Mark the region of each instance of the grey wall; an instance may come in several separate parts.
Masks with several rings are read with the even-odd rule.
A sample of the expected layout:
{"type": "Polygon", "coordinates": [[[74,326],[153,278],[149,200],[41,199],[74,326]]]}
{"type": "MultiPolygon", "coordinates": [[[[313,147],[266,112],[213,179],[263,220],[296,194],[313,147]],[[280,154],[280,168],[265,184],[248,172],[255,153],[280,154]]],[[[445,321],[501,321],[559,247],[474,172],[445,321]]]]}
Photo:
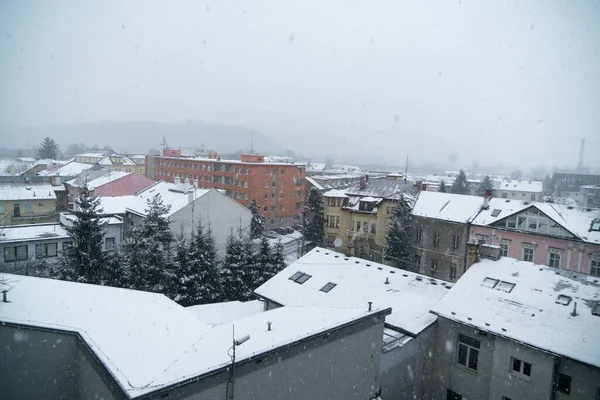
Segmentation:
{"type": "MultiPolygon", "coordinates": [[[[236,367],[235,399],[261,400],[268,399],[369,399],[379,388],[379,373],[383,327],[383,317],[374,317],[332,333],[328,337],[322,335],[236,367]]],[[[215,376],[174,389],[169,392],[169,399],[179,399],[222,400],[225,396],[225,390],[228,372],[224,371],[215,376]]]]}
{"type": "Polygon", "coordinates": [[[123,394],[104,368],[75,334],[54,332],[2,324],[0,328],[0,398],[5,399],[65,399],[82,398],[115,399],[123,398],[123,394]]]}
{"type": "Polygon", "coordinates": [[[455,281],[464,273],[466,246],[468,239],[468,229],[467,225],[417,216],[413,216],[414,231],[416,236],[416,230],[420,228],[422,233],[421,242],[414,242],[414,246],[420,250],[421,258],[420,273],[429,276],[449,281],[455,281]],[[437,260],[438,273],[432,275],[431,268],[431,263],[433,259],[437,260]],[[459,235],[460,241],[457,249],[453,249],[453,235],[459,235]],[[452,265],[456,266],[456,279],[450,280],[450,268],[452,265]],[[439,246],[434,247],[434,236],[435,232],[439,232],[440,236],[439,246]]]}

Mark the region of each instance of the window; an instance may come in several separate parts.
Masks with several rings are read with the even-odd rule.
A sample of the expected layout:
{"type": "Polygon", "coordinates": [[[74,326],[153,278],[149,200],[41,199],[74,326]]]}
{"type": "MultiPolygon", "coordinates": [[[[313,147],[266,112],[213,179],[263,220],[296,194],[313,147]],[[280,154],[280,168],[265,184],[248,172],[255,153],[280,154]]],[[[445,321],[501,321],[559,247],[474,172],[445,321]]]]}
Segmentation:
{"type": "Polygon", "coordinates": [[[5,213],[5,209],[4,205],[0,205],[0,214],[1,214],[5,213]]]}
{"type": "Polygon", "coordinates": [[[489,238],[489,236],[481,234],[476,234],[475,236],[478,242],[478,244],[485,244],[488,242],[489,238]]]}
{"type": "Polygon", "coordinates": [[[501,212],[502,211],[498,209],[494,209],[492,212],[491,216],[493,217],[497,217],[501,212]]]}
{"type": "Polygon", "coordinates": [[[306,274],[302,272],[298,271],[289,278],[291,280],[299,284],[303,284],[304,283],[309,279],[311,278],[311,275],[306,274]]]}
{"type": "Polygon", "coordinates": [[[115,247],[115,238],[113,237],[106,237],[105,240],[105,249],[107,250],[111,249],[115,247]]]}
{"type": "Polygon", "coordinates": [[[422,234],[422,230],[421,228],[417,228],[416,231],[416,242],[419,243],[421,242],[422,234]]]}
{"type": "Polygon", "coordinates": [[[480,343],[480,341],[462,334],[458,334],[458,349],[457,360],[458,364],[462,365],[470,370],[477,371],[480,343]]]}
{"type": "Polygon", "coordinates": [[[498,284],[499,280],[494,278],[486,277],[482,283],[482,285],[492,289],[498,284]]]}
{"type": "Polygon", "coordinates": [[[455,250],[459,248],[460,242],[460,236],[458,235],[453,235],[453,249],[455,250]]]}
{"type": "Polygon", "coordinates": [[[498,290],[509,293],[514,289],[515,285],[516,284],[504,281],[500,281],[496,288],[498,290]]]}
{"type": "Polygon", "coordinates": [[[595,276],[600,276],[600,253],[596,252],[595,254],[594,252],[590,258],[590,263],[589,261],[590,266],[589,271],[590,275],[595,276]]]}
{"type": "Polygon", "coordinates": [[[558,296],[555,302],[555,303],[560,304],[566,306],[568,306],[572,300],[572,297],[570,296],[562,295],[562,294],[558,296]]]}
{"type": "Polygon", "coordinates": [[[336,285],[336,284],[332,282],[329,282],[321,288],[320,291],[327,293],[333,289],[336,285]]]}
{"type": "Polygon", "coordinates": [[[434,247],[435,247],[439,246],[440,242],[440,237],[439,232],[435,232],[434,234],[433,243],[434,247]]]}
{"type": "Polygon", "coordinates": [[[392,207],[388,206],[386,208],[386,213],[387,215],[391,214],[391,208],[392,207]]]}
{"type": "Polygon", "coordinates": [[[361,222],[360,221],[356,221],[356,231],[359,232],[360,232],[361,224],[361,222]]]}
{"type": "Polygon", "coordinates": [[[363,232],[367,233],[369,229],[369,224],[368,222],[364,222],[363,225],[363,232]]]}
{"type": "Polygon", "coordinates": [[[590,229],[590,231],[600,231],[600,219],[594,219],[592,222],[590,229]]]}
{"type": "Polygon", "coordinates": [[[20,217],[21,213],[20,212],[20,205],[17,203],[13,205],[13,217],[20,217]]]}
{"type": "Polygon", "coordinates": [[[370,230],[372,234],[375,234],[376,232],[376,222],[372,222],[370,225],[370,230]]]}
{"type": "Polygon", "coordinates": [[[571,388],[571,376],[566,375],[561,373],[560,372],[558,376],[557,389],[558,391],[566,394],[570,394],[571,388]]]}
{"type": "Polygon", "coordinates": [[[264,184],[265,188],[269,188],[269,183],[267,182],[265,182],[265,186],[264,184]]]}
{"type": "Polygon", "coordinates": [[[548,266],[556,268],[560,268],[561,258],[561,251],[559,250],[554,249],[550,249],[549,253],[549,257],[548,266]]]}
{"type": "Polygon", "coordinates": [[[502,196],[500,197],[504,198],[507,198],[507,192],[502,192],[502,196]]]}
{"type": "Polygon", "coordinates": [[[28,246],[15,246],[13,247],[4,247],[4,262],[19,261],[28,260],[28,246]]]}
{"type": "Polygon", "coordinates": [[[510,245],[510,241],[505,239],[502,239],[500,242],[501,256],[505,257],[509,257],[510,245]]]}
{"type": "Polygon", "coordinates": [[[447,389],[447,393],[446,400],[462,400],[463,398],[461,395],[449,389],[447,389]]]}
{"type": "Polygon", "coordinates": [[[456,279],[457,269],[457,267],[453,265],[450,266],[449,275],[449,280],[453,280],[456,279]]]}
{"type": "Polygon", "coordinates": [[[532,367],[531,363],[529,363],[513,357],[511,357],[511,371],[514,373],[528,377],[532,376],[531,375],[531,371],[532,367]]]}
{"type": "Polygon", "coordinates": [[[533,262],[534,256],[534,247],[531,245],[524,245],[523,250],[523,259],[524,261],[533,262]]]}
{"type": "Polygon", "coordinates": [[[438,268],[437,261],[438,260],[435,259],[431,260],[431,273],[434,274],[438,272],[438,268]]]}
{"type": "Polygon", "coordinates": [[[57,243],[49,243],[47,244],[37,244],[36,247],[36,259],[55,257],[57,256],[57,243]]]}

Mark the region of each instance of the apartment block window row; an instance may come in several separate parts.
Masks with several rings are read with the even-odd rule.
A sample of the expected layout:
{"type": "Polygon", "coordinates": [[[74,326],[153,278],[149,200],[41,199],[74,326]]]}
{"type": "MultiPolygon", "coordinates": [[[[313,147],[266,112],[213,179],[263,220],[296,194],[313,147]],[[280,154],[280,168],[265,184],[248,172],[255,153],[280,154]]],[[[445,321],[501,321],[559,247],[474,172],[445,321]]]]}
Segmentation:
{"type": "Polygon", "coordinates": [[[327,206],[332,207],[341,207],[343,203],[342,198],[338,198],[328,197],[326,202],[327,206]]]}
{"type": "Polygon", "coordinates": [[[327,226],[330,228],[339,228],[340,216],[329,215],[327,218],[327,226]]]}

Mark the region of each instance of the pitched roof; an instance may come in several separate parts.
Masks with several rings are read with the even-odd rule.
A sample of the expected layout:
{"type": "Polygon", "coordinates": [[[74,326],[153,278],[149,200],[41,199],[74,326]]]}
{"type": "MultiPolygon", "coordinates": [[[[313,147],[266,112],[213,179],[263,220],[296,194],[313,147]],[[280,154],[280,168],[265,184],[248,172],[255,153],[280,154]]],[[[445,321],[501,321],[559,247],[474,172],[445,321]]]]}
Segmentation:
{"type": "Polygon", "coordinates": [[[156,182],[139,174],[131,173],[109,183],[96,188],[95,193],[98,196],[124,196],[133,195],[142,191],[150,187],[156,182]]]}
{"type": "Polygon", "coordinates": [[[401,198],[403,194],[412,194],[416,191],[412,181],[408,181],[393,179],[379,178],[377,179],[372,179],[366,180],[363,188],[356,186],[345,189],[345,193],[350,196],[368,196],[377,198],[394,199],[396,200],[401,198]]]}
{"type": "Polygon", "coordinates": [[[334,189],[332,189],[323,194],[323,197],[345,198],[349,197],[343,192],[345,191],[334,189]]]}
{"type": "Polygon", "coordinates": [[[76,178],[65,183],[75,187],[82,187],[87,178],[87,182],[88,188],[92,190],[115,180],[120,179],[131,173],[117,171],[99,170],[87,170],[80,173],[76,178]]]}
{"type": "Polygon", "coordinates": [[[412,211],[413,215],[461,223],[466,223],[472,220],[477,214],[483,205],[484,199],[481,197],[437,192],[421,191],[418,196],[412,211]]]}
{"type": "Polygon", "coordinates": [[[186,307],[186,309],[199,319],[211,325],[216,325],[237,320],[246,317],[260,313],[264,311],[264,304],[258,300],[244,302],[236,301],[225,302],[210,304],[203,304],[186,307]]]}
{"type": "Polygon", "coordinates": [[[538,181],[514,180],[500,180],[495,182],[495,189],[505,191],[513,191],[534,192],[541,193],[543,190],[543,183],[538,181]]]}
{"type": "Polygon", "coordinates": [[[56,199],[56,195],[51,184],[20,183],[19,183],[0,183],[0,200],[49,200],[56,199]]]}
{"type": "Polygon", "coordinates": [[[432,308],[432,313],[463,324],[526,344],[543,350],[579,361],[600,368],[600,347],[597,340],[592,339],[593,333],[600,331],[600,316],[592,314],[592,308],[600,303],[600,279],[508,258],[502,258],[498,261],[484,260],[471,266],[441,301],[432,308]],[[577,316],[571,316],[575,301],[577,305],[577,316]]]}
{"type": "Polygon", "coordinates": [[[40,172],[39,175],[46,176],[75,176],[85,170],[92,168],[93,164],[80,163],[75,161],[69,161],[69,162],[59,167],[46,170],[40,172]]]}
{"type": "Polygon", "coordinates": [[[387,324],[414,336],[435,322],[436,317],[428,312],[448,290],[452,285],[443,281],[425,277],[418,274],[357,258],[351,257],[321,248],[315,248],[279,273],[254,291],[258,295],[285,306],[309,306],[330,307],[334,309],[342,309],[350,307],[366,307],[370,301],[374,307],[383,308],[392,307],[392,313],[385,319],[387,324]],[[297,271],[311,276],[301,285],[290,279],[297,271]],[[321,291],[329,283],[336,284],[329,292],[321,291]]]}
{"type": "Polygon", "coordinates": [[[155,195],[160,194],[162,200],[165,205],[170,205],[170,211],[166,214],[166,218],[172,215],[189,204],[189,196],[191,191],[194,200],[199,198],[214,189],[194,189],[193,185],[185,184],[176,184],[163,181],[159,182],[137,194],[133,197],[128,199],[126,210],[142,216],[146,215],[146,210],[148,206],[148,201],[152,199],[155,195]]]}
{"type": "MultiPolygon", "coordinates": [[[[201,321],[189,311],[160,294],[88,284],[5,274],[8,287],[8,303],[0,303],[0,321],[4,322],[78,333],[127,394],[134,398],[220,369],[224,370],[232,363],[227,351],[231,346],[232,322],[212,326],[201,321]]],[[[236,359],[240,361],[295,343],[303,339],[332,330],[351,322],[388,312],[384,309],[368,312],[366,307],[337,310],[289,307],[270,311],[239,319],[235,323],[236,338],[249,334],[251,338],[236,350],[236,359]],[[272,323],[272,331],[266,329],[268,320],[272,323]]]]}
{"type": "Polygon", "coordinates": [[[499,198],[492,198],[489,203],[489,208],[480,212],[472,221],[473,225],[484,226],[489,225],[530,208],[535,208],[550,218],[562,227],[585,242],[591,243],[600,244],[600,231],[593,231],[590,229],[594,220],[600,220],[600,209],[583,208],[551,203],[532,202],[499,198]]]}

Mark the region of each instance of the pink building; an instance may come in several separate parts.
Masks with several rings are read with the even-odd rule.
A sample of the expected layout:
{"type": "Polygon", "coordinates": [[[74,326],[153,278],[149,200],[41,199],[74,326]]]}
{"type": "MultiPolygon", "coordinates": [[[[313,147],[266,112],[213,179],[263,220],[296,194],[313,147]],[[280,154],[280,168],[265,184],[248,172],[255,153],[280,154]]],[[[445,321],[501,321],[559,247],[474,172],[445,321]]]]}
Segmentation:
{"type": "Polygon", "coordinates": [[[504,256],[596,276],[600,276],[600,210],[582,208],[552,204],[495,198],[490,200],[488,208],[480,212],[473,221],[470,232],[470,241],[500,246],[503,257],[504,256]]]}

